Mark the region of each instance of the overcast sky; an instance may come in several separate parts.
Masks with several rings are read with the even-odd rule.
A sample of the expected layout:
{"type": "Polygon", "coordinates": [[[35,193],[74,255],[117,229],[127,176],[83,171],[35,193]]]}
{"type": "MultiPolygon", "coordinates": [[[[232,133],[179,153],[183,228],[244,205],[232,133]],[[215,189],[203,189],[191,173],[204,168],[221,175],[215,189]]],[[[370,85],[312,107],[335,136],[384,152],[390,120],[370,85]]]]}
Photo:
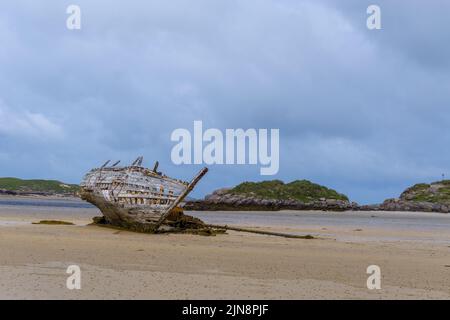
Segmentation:
{"type": "Polygon", "coordinates": [[[173,176],[189,180],[201,166],[171,164],[170,153],[174,143],[169,140],[172,130],[179,128],[193,129],[193,120],[202,120],[204,128],[280,128],[280,170],[276,176],[260,176],[259,166],[214,165],[193,194],[199,197],[219,187],[232,186],[244,180],[255,181],[275,178],[284,180],[307,179],[334,188],[361,203],[371,203],[398,196],[404,188],[414,183],[440,180],[443,173],[450,178],[450,1],[276,0],[219,0],[121,1],[63,0],[31,1],[4,0],[0,4],[0,176],[15,176],[23,178],[50,178],[78,184],[85,172],[109,159],[129,162],[141,154],[145,156],[145,165],[152,166],[154,160],[160,160],[160,169],[173,176]],[[381,8],[382,30],[368,30],[366,26],[368,4],[378,4],[381,8]],[[72,3],[81,7],[81,30],[68,30],[66,9],[72,3]]]}

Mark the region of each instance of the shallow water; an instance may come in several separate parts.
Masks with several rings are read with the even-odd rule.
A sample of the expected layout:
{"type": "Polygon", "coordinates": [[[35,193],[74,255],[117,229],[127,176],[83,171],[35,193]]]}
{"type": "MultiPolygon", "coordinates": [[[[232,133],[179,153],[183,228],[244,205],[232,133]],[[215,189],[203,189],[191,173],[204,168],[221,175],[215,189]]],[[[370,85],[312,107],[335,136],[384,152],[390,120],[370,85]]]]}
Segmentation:
{"type": "Polygon", "coordinates": [[[50,207],[73,208],[95,208],[90,204],[81,200],[59,199],[27,199],[22,198],[14,199],[10,198],[4,199],[0,199],[0,206],[23,206],[46,207],[50,207]]]}
{"type": "MultiPolygon", "coordinates": [[[[186,213],[195,216],[210,224],[248,226],[256,227],[289,228],[294,233],[298,233],[295,229],[306,229],[317,230],[312,234],[334,236],[332,229],[348,232],[345,236],[336,234],[337,238],[345,240],[363,239],[376,240],[413,240],[417,239],[439,243],[445,242],[450,244],[450,215],[438,213],[396,212],[364,212],[360,211],[346,212],[298,211],[259,212],[251,211],[192,211],[186,213]],[[376,231],[381,230],[387,234],[383,236],[363,234],[353,231],[376,231]],[[402,232],[404,236],[397,236],[396,231],[402,232]]],[[[65,219],[85,217],[87,219],[101,214],[98,209],[90,204],[80,200],[62,199],[53,200],[47,199],[0,199],[0,215],[8,217],[8,226],[12,223],[12,217],[19,218],[21,214],[43,219],[63,215],[65,219]]],[[[6,226],[3,222],[0,226],[6,226]]]]}
{"type": "MultiPolygon", "coordinates": [[[[304,211],[191,211],[186,213],[200,218],[206,222],[212,224],[221,224],[275,226],[285,226],[290,227],[314,225],[332,226],[355,227],[366,226],[364,227],[412,230],[450,230],[450,214],[409,212],[370,212],[364,211],[342,212],[304,211]]],[[[51,208],[52,213],[58,208],[91,209],[98,211],[94,206],[84,201],[68,199],[47,199],[27,199],[19,198],[17,199],[0,199],[0,209],[3,207],[18,207],[22,206],[31,207],[36,207],[37,211],[41,211],[45,207],[51,208]]],[[[82,210],[88,214],[92,214],[91,210],[82,210]]],[[[82,211],[76,210],[77,214],[82,211]]],[[[27,208],[28,211],[33,208],[27,208]]]]}

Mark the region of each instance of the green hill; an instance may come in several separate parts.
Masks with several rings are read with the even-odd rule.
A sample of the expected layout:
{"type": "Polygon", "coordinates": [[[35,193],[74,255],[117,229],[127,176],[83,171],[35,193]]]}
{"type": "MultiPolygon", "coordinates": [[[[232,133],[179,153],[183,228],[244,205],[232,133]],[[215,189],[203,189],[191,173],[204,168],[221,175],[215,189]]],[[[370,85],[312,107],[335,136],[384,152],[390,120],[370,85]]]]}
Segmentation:
{"type": "Polygon", "coordinates": [[[408,201],[421,202],[425,202],[445,204],[450,204],[450,180],[442,180],[430,184],[424,183],[417,184],[407,189],[401,194],[400,199],[408,201]]]}
{"type": "Polygon", "coordinates": [[[66,184],[62,182],[54,180],[24,180],[16,178],[0,178],[0,189],[21,193],[43,193],[64,194],[75,193],[79,191],[79,186],[74,184],[66,184]]]}
{"type": "Polygon", "coordinates": [[[285,183],[279,180],[270,180],[272,181],[252,182],[245,182],[238,185],[229,191],[229,193],[240,195],[253,196],[264,199],[289,200],[297,200],[307,202],[322,199],[320,198],[342,200],[348,201],[348,197],[324,186],[319,185],[306,180],[296,180],[289,183],[285,183]]]}

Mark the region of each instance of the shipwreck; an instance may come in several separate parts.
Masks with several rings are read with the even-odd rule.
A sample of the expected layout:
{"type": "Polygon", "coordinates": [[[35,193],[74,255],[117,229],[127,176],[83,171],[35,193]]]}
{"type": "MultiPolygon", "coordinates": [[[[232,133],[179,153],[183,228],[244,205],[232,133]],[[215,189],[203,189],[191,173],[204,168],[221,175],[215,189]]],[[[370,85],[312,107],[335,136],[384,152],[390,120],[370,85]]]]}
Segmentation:
{"type": "Polygon", "coordinates": [[[90,170],[83,179],[80,185],[81,189],[80,194],[82,199],[98,207],[104,216],[104,222],[111,225],[144,231],[156,232],[160,230],[173,229],[174,223],[189,220],[189,225],[204,225],[199,219],[181,219],[183,215],[180,205],[185,198],[208,171],[206,167],[199,171],[197,175],[189,182],[182,181],[167,176],[158,171],[158,161],[151,170],[142,166],[143,156],[136,159],[130,166],[118,166],[120,160],[109,166],[110,161],[105,162],[101,167],[90,170]],[[172,223],[167,223],[169,219],[172,223]]]}
{"type": "Polygon", "coordinates": [[[143,156],[136,159],[130,166],[118,166],[120,160],[109,166],[109,160],[100,167],[90,170],[84,177],[80,185],[81,189],[80,194],[81,198],[97,207],[102,212],[103,216],[94,218],[94,224],[101,225],[108,225],[133,231],[150,233],[169,232],[177,232],[192,233],[204,235],[213,235],[230,230],[291,238],[313,239],[310,235],[303,236],[235,227],[224,225],[218,225],[206,224],[198,218],[183,214],[182,202],[195,186],[208,171],[206,167],[200,170],[190,182],[181,181],[167,176],[158,171],[158,162],[156,162],[153,169],[149,169],[142,166],[143,156]]]}

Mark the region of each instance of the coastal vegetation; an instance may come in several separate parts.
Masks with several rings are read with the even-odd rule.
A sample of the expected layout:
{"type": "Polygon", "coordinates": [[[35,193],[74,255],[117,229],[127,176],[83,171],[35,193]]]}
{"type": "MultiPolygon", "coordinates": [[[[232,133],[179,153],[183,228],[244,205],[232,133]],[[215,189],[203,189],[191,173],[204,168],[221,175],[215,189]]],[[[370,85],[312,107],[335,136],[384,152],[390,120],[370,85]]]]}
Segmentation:
{"type": "Polygon", "coordinates": [[[280,180],[270,180],[272,181],[252,182],[245,182],[238,185],[233,188],[221,189],[215,191],[211,194],[206,196],[204,200],[190,201],[183,207],[187,210],[241,210],[264,211],[293,210],[317,210],[338,211],[353,210],[358,204],[350,202],[347,196],[327,187],[305,180],[296,180],[289,183],[285,183],[280,180]]]}
{"type": "Polygon", "coordinates": [[[379,204],[363,206],[359,207],[362,210],[399,211],[433,212],[450,213],[450,180],[444,180],[431,183],[422,183],[416,184],[408,188],[401,194],[399,198],[386,199],[383,203],[379,204]]]}
{"type": "Polygon", "coordinates": [[[289,183],[285,183],[280,180],[270,180],[272,181],[252,182],[244,182],[229,190],[230,194],[258,197],[264,199],[287,200],[296,200],[306,202],[323,199],[331,199],[348,201],[348,197],[345,195],[321,185],[313,183],[307,180],[296,180],[289,183]]]}
{"type": "Polygon", "coordinates": [[[4,190],[12,192],[30,194],[30,193],[43,194],[76,194],[79,190],[79,186],[75,184],[68,184],[55,180],[40,180],[42,179],[25,180],[17,178],[6,177],[4,178],[0,178],[0,190],[4,190]]]}
{"type": "Polygon", "coordinates": [[[408,201],[423,202],[437,203],[441,203],[450,204],[450,180],[442,180],[429,184],[423,183],[417,184],[407,189],[401,194],[400,199],[408,201]]]}

